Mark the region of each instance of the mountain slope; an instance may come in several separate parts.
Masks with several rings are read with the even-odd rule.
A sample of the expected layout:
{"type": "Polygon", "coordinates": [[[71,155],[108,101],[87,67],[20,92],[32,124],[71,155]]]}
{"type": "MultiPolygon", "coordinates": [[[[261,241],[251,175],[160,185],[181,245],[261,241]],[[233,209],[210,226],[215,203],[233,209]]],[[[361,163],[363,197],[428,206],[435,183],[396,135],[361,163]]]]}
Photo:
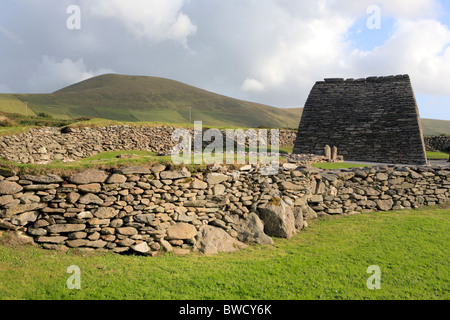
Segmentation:
{"type": "Polygon", "coordinates": [[[18,100],[27,101],[29,106],[35,113],[44,112],[49,112],[60,118],[75,118],[84,116],[126,121],[156,121],[174,123],[185,123],[191,121],[203,121],[203,125],[221,126],[259,127],[257,126],[297,128],[301,115],[301,109],[282,109],[256,103],[239,100],[210,92],[172,80],[153,77],[106,74],[83,81],[49,94],[14,95],[18,100]],[[191,107],[191,117],[187,107],[191,107]]]}
{"type": "Polygon", "coordinates": [[[423,133],[425,136],[429,136],[445,134],[450,134],[450,121],[443,120],[425,119],[421,119],[422,129],[423,129],[423,133]]]}

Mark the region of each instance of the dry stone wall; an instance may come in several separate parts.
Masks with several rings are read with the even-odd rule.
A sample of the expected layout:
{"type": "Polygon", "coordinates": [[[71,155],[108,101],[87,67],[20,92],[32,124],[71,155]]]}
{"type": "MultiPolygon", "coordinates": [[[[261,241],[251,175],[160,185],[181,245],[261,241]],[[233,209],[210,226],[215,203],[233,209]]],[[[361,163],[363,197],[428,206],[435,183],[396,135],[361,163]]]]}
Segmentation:
{"type": "Polygon", "coordinates": [[[426,205],[434,205],[448,202],[450,187],[450,167],[446,166],[420,167],[404,167],[380,166],[336,172],[323,172],[312,181],[311,187],[313,196],[308,201],[309,206],[319,215],[334,214],[350,214],[356,212],[363,212],[397,210],[416,208],[426,205]]]}
{"type": "Polygon", "coordinates": [[[438,136],[424,137],[427,151],[450,151],[450,136],[446,135],[442,135],[438,136]]]}
{"type": "Polygon", "coordinates": [[[169,147],[174,145],[170,138],[173,128],[167,127],[135,127],[123,125],[125,126],[112,126],[100,128],[70,128],[65,131],[58,128],[52,128],[48,127],[31,129],[29,132],[11,136],[0,137],[0,157],[12,161],[23,163],[47,163],[56,160],[70,161],[88,157],[104,151],[130,150],[134,149],[139,150],[156,151],[154,152],[164,151],[169,147]]]}
{"type": "MultiPolygon", "coordinates": [[[[172,133],[177,128],[171,127],[155,127],[119,125],[99,128],[71,128],[64,130],[57,128],[35,128],[26,133],[9,136],[0,137],[0,158],[20,163],[48,163],[55,160],[70,161],[81,159],[106,151],[131,150],[144,150],[154,152],[166,153],[178,143],[171,140],[172,133]]],[[[293,145],[296,133],[289,130],[279,130],[280,145],[293,145]]],[[[226,146],[225,130],[220,130],[224,138],[223,145],[226,146]]],[[[210,144],[205,141],[204,146],[210,144]]],[[[193,129],[190,130],[193,138],[193,129]]],[[[270,133],[268,139],[270,140],[270,133]]]]}
{"type": "MultiPolygon", "coordinates": [[[[20,163],[48,163],[55,160],[72,161],[92,156],[105,151],[132,150],[143,150],[161,153],[166,153],[177,144],[170,139],[175,127],[136,127],[124,125],[99,128],[71,128],[63,133],[60,128],[35,128],[26,133],[0,137],[0,158],[20,163]]],[[[436,137],[425,137],[426,148],[431,151],[438,150],[450,150],[450,140],[448,136],[440,136],[436,137]]],[[[297,136],[297,132],[292,130],[279,130],[280,146],[293,146],[297,136]]],[[[323,155],[324,149],[314,149],[317,155],[323,155]]],[[[225,130],[220,130],[224,137],[223,146],[226,147],[225,130]]],[[[337,149],[340,155],[346,150],[337,149]]],[[[203,142],[203,147],[207,146],[210,142],[203,142]]],[[[267,139],[270,145],[270,131],[267,139]]],[[[192,137],[194,130],[190,130],[192,137]]],[[[343,158],[347,159],[348,153],[343,158]]]]}
{"type": "Polygon", "coordinates": [[[0,171],[0,229],[10,230],[10,234],[30,237],[45,248],[65,251],[72,247],[82,250],[110,250],[117,253],[135,253],[155,256],[163,251],[181,254],[197,251],[206,254],[235,251],[255,243],[272,243],[272,237],[291,237],[299,230],[307,226],[307,221],[324,215],[347,214],[370,211],[411,208],[448,202],[450,194],[450,167],[375,167],[371,168],[325,171],[307,166],[285,164],[275,175],[263,175],[259,166],[245,166],[237,171],[218,166],[206,171],[192,173],[185,169],[170,171],[163,164],[152,167],[126,167],[109,171],[92,169],[66,177],[47,174],[39,176],[17,175],[10,171],[0,171]]]}
{"type": "Polygon", "coordinates": [[[305,153],[320,154],[326,145],[337,147],[341,155],[347,160],[402,164],[415,164],[422,165],[427,163],[422,131],[420,124],[419,114],[410,80],[408,75],[399,75],[384,77],[371,77],[363,79],[328,79],[316,82],[309,95],[304,108],[294,147],[294,153],[305,153]]]}

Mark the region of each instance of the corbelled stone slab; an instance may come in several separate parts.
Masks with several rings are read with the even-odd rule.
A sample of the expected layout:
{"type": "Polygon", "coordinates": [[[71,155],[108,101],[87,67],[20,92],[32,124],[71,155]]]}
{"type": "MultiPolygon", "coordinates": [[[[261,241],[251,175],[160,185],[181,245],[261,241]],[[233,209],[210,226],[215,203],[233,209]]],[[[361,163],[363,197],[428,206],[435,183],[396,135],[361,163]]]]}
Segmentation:
{"type": "Polygon", "coordinates": [[[305,186],[301,184],[296,184],[286,181],[282,181],[280,184],[280,189],[283,190],[287,190],[298,191],[305,190],[305,186]]]}
{"type": "Polygon", "coordinates": [[[94,194],[93,194],[90,193],[83,196],[79,199],[79,202],[82,204],[97,204],[99,205],[104,203],[104,201],[100,198],[94,194]]]}
{"type": "Polygon", "coordinates": [[[205,180],[209,185],[213,185],[218,184],[224,182],[228,180],[229,176],[219,173],[208,173],[205,178],[205,180]]]}
{"type": "Polygon", "coordinates": [[[10,223],[6,221],[0,219],[0,229],[13,230],[17,230],[17,227],[10,223]]]}
{"type": "Polygon", "coordinates": [[[6,168],[0,167],[0,175],[4,177],[11,177],[16,175],[16,172],[15,171],[8,168],[6,168]]]}
{"type": "Polygon", "coordinates": [[[86,193],[99,193],[101,190],[101,185],[98,183],[89,183],[91,184],[79,185],[78,188],[79,190],[86,193]]]}
{"type": "Polygon", "coordinates": [[[116,184],[125,183],[127,181],[127,177],[121,174],[114,173],[116,174],[112,174],[106,181],[106,183],[111,184],[116,184]]]}
{"type": "Polygon", "coordinates": [[[130,236],[136,235],[138,233],[137,229],[136,229],[132,227],[121,227],[123,228],[118,228],[117,231],[120,234],[130,236]]]}
{"type": "Polygon", "coordinates": [[[105,171],[96,169],[88,169],[88,170],[78,173],[69,178],[70,182],[77,184],[103,183],[108,178],[108,174],[105,171]]]}
{"type": "Polygon", "coordinates": [[[32,175],[26,175],[22,176],[22,179],[31,181],[35,183],[42,184],[52,184],[64,182],[62,181],[64,180],[60,177],[56,175],[52,174],[49,174],[45,175],[36,176],[32,175]]]}
{"type": "Polygon", "coordinates": [[[171,180],[185,178],[191,177],[191,173],[185,168],[180,169],[182,170],[174,171],[163,171],[159,173],[161,179],[164,180],[171,180]]]}
{"type": "Polygon", "coordinates": [[[55,189],[59,187],[59,184],[34,184],[32,185],[27,185],[23,188],[27,191],[40,191],[44,190],[55,189]]]}
{"type": "Polygon", "coordinates": [[[46,205],[45,203],[32,203],[28,204],[19,204],[10,208],[0,211],[0,219],[1,217],[5,218],[9,218],[15,215],[25,212],[33,211],[41,209],[42,209],[47,206],[46,205]]]}
{"type": "Polygon", "coordinates": [[[156,217],[156,215],[154,214],[142,214],[134,216],[134,220],[138,221],[139,222],[148,224],[152,222],[156,217]]]}
{"type": "Polygon", "coordinates": [[[196,227],[191,224],[185,223],[177,223],[167,229],[167,236],[166,238],[170,240],[184,240],[192,238],[197,234],[197,230],[196,227]]]}
{"type": "Polygon", "coordinates": [[[0,181],[0,195],[11,195],[19,192],[23,190],[23,189],[24,188],[15,182],[11,181],[7,181],[3,180],[5,181],[0,181]]]}
{"type": "Polygon", "coordinates": [[[47,227],[48,232],[53,233],[61,233],[74,232],[81,231],[87,228],[85,224],[55,224],[47,227]]]}
{"type": "Polygon", "coordinates": [[[151,250],[146,242],[141,242],[141,243],[134,245],[131,246],[131,249],[139,253],[143,253],[144,254],[149,252],[151,250]]]}
{"type": "Polygon", "coordinates": [[[118,210],[115,209],[110,207],[101,207],[97,209],[94,214],[97,218],[104,219],[109,219],[113,218],[118,214],[118,210]]]}
{"type": "Polygon", "coordinates": [[[9,204],[13,202],[14,200],[13,196],[11,195],[3,195],[5,196],[0,196],[0,206],[4,206],[9,204]]]}
{"type": "Polygon", "coordinates": [[[144,174],[151,174],[151,173],[150,169],[142,166],[136,166],[132,167],[129,167],[121,168],[117,170],[116,171],[117,174],[127,175],[144,174]]]}
{"type": "Polygon", "coordinates": [[[41,236],[37,238],[36,241],[42,243],[52,243],[61,244],[65,242],[68,238],[63,236],[49,236],[51,237],[45,236],[41,236]]]}

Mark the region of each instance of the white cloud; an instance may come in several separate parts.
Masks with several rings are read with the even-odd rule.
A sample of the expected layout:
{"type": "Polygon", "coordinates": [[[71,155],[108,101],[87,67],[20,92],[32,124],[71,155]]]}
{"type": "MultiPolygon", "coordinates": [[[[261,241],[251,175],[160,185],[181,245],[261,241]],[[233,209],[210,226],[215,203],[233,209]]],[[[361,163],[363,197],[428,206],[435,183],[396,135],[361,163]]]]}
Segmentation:
{"type": "Polygon", "coordinates": [[[257,80],[247,78],[242,85],[241,89],[244,91],[255,91],[257,92],[264,91],[265,87],[262,83],[257,80]]]}
{"type": "Polygon", "coordinates": [[[68,85],[85,80],[94,76],[106,73],[112,73],[113,71],[109,69],[88,70],[82,58],[76,61],[66,58],[60,61],[53,57],[51,57],[44,55],[41,62],[38,66],[37,70],[31,77],[28,82],[31,91],[38,93],[52,92],[60,89],[68,85]]]}
{"type": "MultiPolygon", "coordinates": [[[[270,16],[265,21],[265,28],[271,30],[261,41],[269,45],[263,50],[256,46],[254,50],[259,52],[247,52],[254,55],[248,72],[254,84],[257,83],[266,90],[254,90],[254,95],[259,101],[274,105],[287,104],[294,106],[301,106],[314,82],[327,76],[338,76],[346,67],[345,56],[348,51],[348,45],[345,39],[345,33],[352,25],[355,18],[345,17],[324,6],[324,1],[301,2],[297,6],[292,2],[278,3],[274,1],[266,1],[265,14],[270,11],[270,16]],[[296,97],[297,101],[293,101],[296,97]]],[[[245,90],[251,83],[244,83],[240,89],[245,90]]]]}
{"type": "Polygon", "coordinates": [[[390,0],[382,0],[382,8],[386,14],[391,14],[398,18],[416,18],[433,17],[437,15],[440,9],[440,6],[438,2],[434,0],[398,0],[394,1],[390,0]]]}
{"type": "Polygon", "coordinates": [[[90,8],[91,12],[95,15],[119,19],[133,35],[141,40],[149,40],[158,42],[165,40],[173,40],[178,42],[187,48],[187,41],[189,37],[197,32],[197,26],[193,24],[189,17],[180,10],[184,7],[185,0],[130,0],[126,1],[120,0],[98,0],[93,3],[89,0],[89,6],[86,1],[86,6],[90,8]]]}
{"type": "Polygon", "coordinates": [[[357,1],[351,0],[341,0],[337,1],[329,0],[325,0],[326,7],[334,12],[339,13],[345,16],[352,16],[352,17],[365,15],[369,6],[379,6],[381,10],[381,15],[390,15],[398,19],[427,18],[435,17],[440,11],[441,7],[438,1],[434,0],[376,0],[378,1],[370,0],[361,0],[357,1]]]}
{"type": "MultiPolygon", "coordinates": [[[[241,86],[245,98],[274,105],[295,106],[302,106],[314,82],[325,77],[365,77],[375,75],[410,74],[415,92],[426,94],[450,95],[450,33],[449,26],[439,22],[436,18],[438,5],[436,1],[428,0],[400,1],[395,2],[384,0],[376,2],[382,7],[382,15],[391,15],[396,22],[393,29],[384,43],[370,51],[353,50],[347,36],[348,31],[357,20],[368,16],[366,10],[369,5],[374,4],[373,0],[349,1],[344,5],[339,1],[294,2],[293,1],[264,1],[266,6],[265,10],[270,12],[270,19],[267,19],[264,28],[276,31],[267,35],[265,40],[272,45],[266,50],[261,50],[255,45],[255,51],[249,50],[248,54],[254,56],[245,76],[245,82],[241,86]],[[265,90],[252,90],[252,84],[257,88],[256,84],[265,90]]],[[[259,21],[256,12],[249,25],[259,21]]]]}
{"type": "Polygon", "coordinates": [[[397,22],[396,28],[391,38],[382,45],[371,51],[366,51],[354,50],[350,56],[349,60],[351,61],[356,72],[360,73],[363,71],[379,74],[408,73],[411,77],[415,90],[425,94],[445,95],[450,96],[450,55],[450,31],[449,27],[435,20],[429,19],[423,19],[421,20],[401,20],[397,22]]]}

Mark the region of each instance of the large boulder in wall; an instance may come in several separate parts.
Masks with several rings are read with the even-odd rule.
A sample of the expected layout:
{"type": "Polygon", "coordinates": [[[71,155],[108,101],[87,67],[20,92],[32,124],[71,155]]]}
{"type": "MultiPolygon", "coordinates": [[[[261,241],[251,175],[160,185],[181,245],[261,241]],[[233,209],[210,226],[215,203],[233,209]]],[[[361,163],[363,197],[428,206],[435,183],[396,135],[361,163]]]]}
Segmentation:
{"type": "Polygon", "coordinates": [[[198,239],[193,250],[207,255],[216,254],[220,252],[234,252],[247,247],[245,244],[237,240],[230,236],[227,232],[220,228],[206,225],[201,227],[198,233],[198,239]]]}
{"type": "Polygon", "coordinates": [[[294,215],[293,208],[284,201],[280,199],[280,201],[275,201],[270,203],[263,206],[258,207],[259,216],[264,223],[264,231],[267,235],[277,237],[285,238],[289,238],[295,235],[296,231],[296,220],[294,215]]]}

